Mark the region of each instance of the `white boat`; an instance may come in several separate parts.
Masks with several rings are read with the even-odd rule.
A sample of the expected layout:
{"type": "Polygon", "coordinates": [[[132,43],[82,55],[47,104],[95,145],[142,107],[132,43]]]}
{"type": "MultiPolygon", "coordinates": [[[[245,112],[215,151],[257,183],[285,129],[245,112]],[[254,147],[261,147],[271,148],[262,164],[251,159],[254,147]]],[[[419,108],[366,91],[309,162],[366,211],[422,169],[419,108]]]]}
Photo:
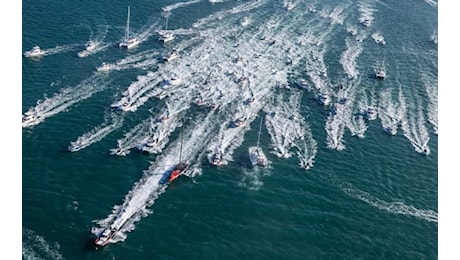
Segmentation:
{"type": "Polygon", "coordinates": [[[251,164],[254,168],[254,166],[266,167],[267,165],[267,159],[261,148],[259,146],[260,137],[262,124],[262,117],[261,119],[258,134],[257,145],[255,146],[249,147],[248,151],[249,153],[249,157],[251,164]]]}
{"type": "Polygon", "coordinates": [[[26,51],[24,54],[25,57],[39,57],[44,55],[46,53],[42,50],[41,50],[39,46],[34,46],[30,51],[26,51]]]}
{"type": "Polygon", "coordinates": [[[121,98],[120,101],[117,102],[112,104],[111,107],[120,110],[126,111],[129,107],[131,104],[131,97],[129,96],[125,96],[121,98]]]}
{"type": "Polygon", "coordinates": [[[22,126],[25,127],[32,125],[34,122],[38,117],[38,115],[36,111],[34,110],[30,111],[30,110],[26,112],[25,112],[23,116],[22,117],[22,126]]]}
{"type": "Polygon", "coordinates": [[[365,17],[361,17],[359,20],[359,21],[363,26],[368,27],[370,26],[372,22],[371,19],[365,17]]]}
{"type": "Polygon", "coordinates": [[[164,43],[171,41],[175,39],[175,36],[173,32],[169,31],[159,31],[159,40],[164,43]]]}
{"type": "Polygon", "coordinates": [[[302,78],[300,78],[297,82],[297,84],[300,88],[307,89],[308,91],[309,87],[307,80],[306,80],[302,78]]]}
{"type": "Polygon", "coordinates": [[[97,43],[91,40],[89,40],[85,45],[85,50],[87,51],[91,51],[96,49],[97,45],[97,43]]]}
{"type": "Polygon", "coordinates": [[[97,71],[103,72],[107,72],[111,70],[113,68],[111,64],[103,62],[100,67],[97,68],[97,71]]]}
{"type": "Polygon", "coordinates": [[[171,85],[178,85],[182,82],[180,78],[175,76],[172,76],[174,77],[170,77],[172,78],[168,80],[168,84],[171,85]]]}
{"type": "Polygon", "coordinates": [[[76,142],[71,142],[68,148],[69,151],[72,152],[76,152],[82,149],[83,148],[81,142],[79,141],[74,141],[76,142]]]}
{"type": "Polygon", "coordinates": [[[245,116],[243,117],[238,118],[232,122],[233,127],[238,127],[244,124],[247,120],[247,119],[245,116]]]}
{"type": "Polygon", "coordinates": [[[223,162],[223,153],[221,149],[219,147],[215,152],[208,157],[209,161],[212,165],[217,166],[221,165],[223,162]]]}
{"type": "Polygon", "coordinates": [[[375,75],[377,79],[384,79],[386,77],[386,73],[385,70],[381,69],[375,69],[375,75]]]}
{"type": "Polygon", "coordinates": [[[388,127],[384,127],[384,131],[391,136],[393,136],[397,134],[397,132],[396,128],[395,128],[391,126],[386,126],[388,127]]]}
{"type": "Polygon", "coordinates": [[[318,97],[318,102],[323,105],[326,106],[330,104],[331,100],[331,99],[328,94],[324,93],[321,93],[318,97]]]}
{"type": "Polygon", "coordinates": [[[240,24],[242,24],[240,25],[244,27],[249,25],[251,21],[249,17],[245,17],[241,20],[240,24]]]}
{"type": "Polygon", "coordinates": [[[374,107],[370,106],[370,108],[369,106],[365,112],[365,116],[367,120],[375,120],[377,117],[377,113],[374,107]]]}
{"type": "Polygon", "coordinates": [[[287,4],[286,2],[285,8],[288,12],[289,11],[293,9],[296,5],[294,3],[290,2],[288,2],[287,4]]]}
{"type": "Polygon", "coordinates": [[[163,58],[164,61],[169,62],[177,58],[178,56],[177,51],[173,49],[174,50],[172,50],[166,54],[163,58]]]}
{"type": "Polygon", "coordinates": [[[138,41],[140,40],[135,37],[130,37],[129,32],[130,11],[130,6],[128,6],[128,11],[127,22],[125,32],[125,37],[123,41],[119,43],[119,47],[122,48],[126,49],[130,49],[136,46],[141,42],[138,41]]]}

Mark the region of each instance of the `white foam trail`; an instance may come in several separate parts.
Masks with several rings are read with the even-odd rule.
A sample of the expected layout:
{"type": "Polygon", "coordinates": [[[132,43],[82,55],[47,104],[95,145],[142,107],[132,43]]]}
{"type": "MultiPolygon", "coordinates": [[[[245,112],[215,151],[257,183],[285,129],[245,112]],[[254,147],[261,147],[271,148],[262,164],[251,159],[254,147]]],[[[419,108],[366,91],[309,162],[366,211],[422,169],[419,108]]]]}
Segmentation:
{"type": "Polygon", "coordinates": [[[340,185],[343,192],[352,197],[363,201],[374,207],[391,213],[412,216],[426,221],[438,223],[438,213],[432,210],[421,210],[409,205],[407,205],[400,201],[390,202],[383,201],[364,191],[360,190],[356,188],[350,184],[340,185]]]}
{"type": "Polygon", "coordinates": [[[405,113],[405,107],[392,100],[391,89],[385,88],[381,90],[379,98],[379,117],[381,121],[382,127],[387,132],[391,130],[396,134],[400,124],[401,124],[403,116],[405,113]]]}
{"type": "Polygon", "coordinates": [[[438,132],[438,91],[437,76],[430,76],[424,74],[426,73],[422,73],[422,78],[421,76],[422,81],[425,86],[426,91],[428,98],[427,114],[429,123],[433,126],[434,132],[437,136],[438,132]]]}
{"type": "Polygon", "coordinates": [[[106,116],[104,121],[101,125],[97,126],[90,131],[78,137],[75,141],[71,142],[69,148],[74,147],[75,149],[70,151],[77,151],[85,148],[101,140],[106,136],[123,125],[123,116],[122,116],[113,113],[106,116]]]}
{"type": "Polygon", "coordinates": [[[360,16],[358,20],[360,23],[367,27],[372,25],[374,18],[373,14],[377,11],[375,8],[375,1],[369,0],[364,0],[362,1],[357,3],[358,9],[360,16]]]}
{"type": "Polygon", "coordinates": [[[345,72],[347,73],[348,77],[352,79],[357,77],[359,74],[359,72],[356,66],[356,61],[363,49],[361,43],[355,40],[348,38],[345,40],[347,48],[341,55],[340,62],[345,72]]]}
{"type": "Polygon", "coordinates": [[[74,104],[90,97],[94,94],[105,89],[109,83],[107,80],[107,75],[96,73],[93,76],[81,82],[77,86],[61,89],[61,91],[50,98],[46,98],[43,100],[38,100],[36,107],[32,107],[27,111],[30,113],[35,113],[37,117],[36,119],[22,124],[22,127],[30,127],[38,124],[42,122],[47,118],[64,111],[74,104]]]}
{"type": "Polygon", "coordinates": [[[37,234],[33,231],[23,227],[22,230],[22,255],[23,259],[28,260],[49,259],[53,259],[60,260],[64,258],[60,252],[59,253],[60,245],[56,242],[49,244],[45,239],[45,238],[37,234]]]}
{"type": "Polygon", "coordinates": [[[45,49],[41,49],[43,54],[37,57],[31,57],[37,59],[38,59],[44,56],[47,56],[61,53],[65,52],[72,51],[76,50],[78,48],[78,44],[71,44],[67,45],[59,45],[52,48],[45,49]]]}
{"type": "Polygon", "coordinates": [[[428,144],[429,140],[430,140],[429,133],[426,127],[423,109],[423,106],[419,105],[417,108],[416,114],[411,114],[407,115],[409,121],[407,122],[403,121],[402,125],[402,129],[405,137],[410,141],[416,152],[428,155],[430,151],[428,144]]]}
{"type": "Polygon", "coordinates": [[[191,0],[193,1],[188,1],[180,2],[163,7],[162,10],[167,12],[172,11],[178,8],[190,5],[196,3],[200,2],[200,0],[191,0]]]}
{"type": "Polygon", "coordinates": [[[439,3],[435,0],[424,0],[425,2],[432,6],[437,8],[438,4],[439,3]]]}

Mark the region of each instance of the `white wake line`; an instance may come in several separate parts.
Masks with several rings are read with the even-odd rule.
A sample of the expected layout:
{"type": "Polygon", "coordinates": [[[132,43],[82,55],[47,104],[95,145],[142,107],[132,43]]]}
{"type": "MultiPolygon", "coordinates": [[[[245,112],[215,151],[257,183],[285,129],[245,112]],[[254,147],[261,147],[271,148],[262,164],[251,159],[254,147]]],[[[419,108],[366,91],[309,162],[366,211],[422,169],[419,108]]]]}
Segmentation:
{"type": "Polygon", "coordinates": [[[421,210],[409,205],[407,205],[400,201],[392,202],[387,202],[379,199],[364,191],[358,189],[354,187],[350,184],[346,184],[347,187],[341,187],[342,191],[348,195],[352,197],[363,201],[379,209],[384,210],[390,213],[406,215],[412,216],[426,221],[438,223],[438,213],[432,210],[421,210]]]}

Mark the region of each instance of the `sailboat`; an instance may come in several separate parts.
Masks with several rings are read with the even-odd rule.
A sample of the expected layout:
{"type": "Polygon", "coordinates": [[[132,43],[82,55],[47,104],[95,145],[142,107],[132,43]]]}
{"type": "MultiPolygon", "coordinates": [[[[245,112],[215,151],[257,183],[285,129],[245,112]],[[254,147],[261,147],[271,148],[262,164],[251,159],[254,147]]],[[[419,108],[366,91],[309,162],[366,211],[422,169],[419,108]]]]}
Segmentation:
{"type": "Polygon", "coordinates": [[[128,11],[127,22],[125,32],[125,37],[123,41],[119,43],[119,47],[122,48],[126,49],[130,49],[138,45],[139,44],[139,40],[135,37],[130,37],[129,32],[130,13],[130,6],[128,6],[128,11]]]}
{"type": "Polygon", "coordinates": [[[157,32],[159,33],[159,39],[160,41],[165,43],[171,41],[175,39],[175,36],[173,32],[167,30],[168,23],[169,13],[170,15],[169,10],[164,10],[163,16],[166,18],[165,25],[165,29],[161,31],[157,32]]]}
{"type": "Polygon", "coordinates": [[[259,146],[261,132],[262,122],[262,117],[261,119],[258,134],[257,145],[255,146],[249,147],[249,158],[252,166],[256,166],[265,167],[267,166],[267,159],[261,148],[259,146]]]}
{"type": "Polygon", "coordinates": [[[183,137],[183,131],[182,129],[181,135],[181,139],[179,156],[179,160],[178,164],[176,164],[172,170],[165,173],[162,177],[159,182],[160,185],[163,185],[167,183],[170,183],[180,176],[184,171],[188,169],[189,165],[189,163],[185,162],[182,161],[182,157],[183,137]]]}

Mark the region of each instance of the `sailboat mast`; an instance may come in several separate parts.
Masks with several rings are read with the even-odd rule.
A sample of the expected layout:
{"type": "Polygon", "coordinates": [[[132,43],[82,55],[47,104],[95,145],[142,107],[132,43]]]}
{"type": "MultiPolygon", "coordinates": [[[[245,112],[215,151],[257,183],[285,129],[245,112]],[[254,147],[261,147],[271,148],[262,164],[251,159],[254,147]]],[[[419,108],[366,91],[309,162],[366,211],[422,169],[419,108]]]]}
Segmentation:
{"type": "Polygon", "coordinates": [[[258,134],[257,145],[257,149],[259,146],[259,144],[261,132],[262,123],[262,119],[261,117],[259,128],[258,134]]]}
{"type": "Polygon", "coordinates": [[[130,13],[130,6],[128,6],[128,11],[127,22],[125,32],[125,39],[127,40],[129,37],[129,29],[130,13]]]}
{"type": "Polygon", "coordinates": [[[181,137],[180,150],[179,158],[179,162],[180,164],[182,160],[181,159],[182,152],[183,140],[183,131],[185,122],[184,120],[181,133],[181,137]]]}

